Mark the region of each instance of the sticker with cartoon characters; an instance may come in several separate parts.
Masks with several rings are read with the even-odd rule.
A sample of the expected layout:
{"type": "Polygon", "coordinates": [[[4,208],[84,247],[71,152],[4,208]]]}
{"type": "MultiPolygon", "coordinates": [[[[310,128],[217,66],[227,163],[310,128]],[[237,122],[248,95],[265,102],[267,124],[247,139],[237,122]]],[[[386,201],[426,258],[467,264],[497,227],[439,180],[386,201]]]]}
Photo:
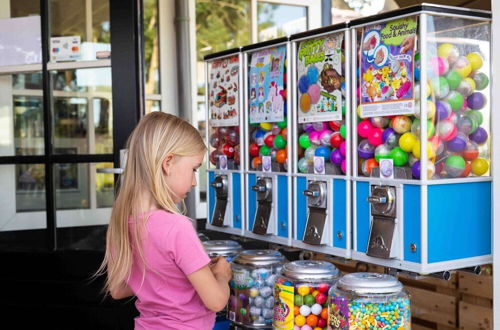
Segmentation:
{"type": "Polygon", "coordinates": [[[209,63],[209,83],[208,83],[210,123],[212,127],[239,126],[238,96],[239,86],[239,56],[235,55],[224,58],[215,60],[209,63]]]}
{"type": "Polygon", "coordinates": [[[284,80],[286,53],[286,46],[281,46],[255,52],[251,54],[251,58],[249,74],[249,117],[250,123],[279,122],[284,120],[285,99],[284,80]]]}
{"type": "Polygon", "coordinates": [[[414,54],[416,43],[417,22],[415,17],[409,17],[375,25],[364,28],[361,41],[360,58],[361,67],[360,74],[361,93],[360,114],[363,118],[379,116],[414,114],[415,110],[414,97],[414,54]]]}
{"type": "Polygon", "coordinates": [[[275,301],[274,312],[273,325],[274,329],[287,330],[294,329],[294,287],[277,283],[275,284],[274,293],[275,301]]]}
{"type": "Polygon", "coordinates": [[[297,69],[298,75],[299,106],[298,123],[342,120],[342,86],[344,86],[344,78],[342,72],[342,62],[343,56],[342,51],[343,33],[338,33],[318,38],[302,41],[298,47],[297,69]]]}

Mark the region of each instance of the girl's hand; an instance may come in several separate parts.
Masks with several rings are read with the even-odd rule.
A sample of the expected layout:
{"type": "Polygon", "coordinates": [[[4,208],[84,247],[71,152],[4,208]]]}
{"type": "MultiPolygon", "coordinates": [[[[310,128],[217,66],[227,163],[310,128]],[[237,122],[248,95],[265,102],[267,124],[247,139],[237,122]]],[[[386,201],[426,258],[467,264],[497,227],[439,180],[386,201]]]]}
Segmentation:
{"type": "Polygon", "coordinates": [[[214,276],[219,280],[223,280],[227,282],[231,280],[232,275],[232,271],[230,265],[224,257],[217,257],[211,260],[210,267],[214,276]]]}

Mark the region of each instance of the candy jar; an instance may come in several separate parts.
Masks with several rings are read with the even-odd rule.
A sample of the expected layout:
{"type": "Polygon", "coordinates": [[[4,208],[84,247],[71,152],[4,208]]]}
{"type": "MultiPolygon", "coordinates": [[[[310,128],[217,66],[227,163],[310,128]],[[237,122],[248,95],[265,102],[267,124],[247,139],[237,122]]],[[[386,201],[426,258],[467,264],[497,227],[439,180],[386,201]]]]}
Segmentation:
{"type": "Polygon", "coordinates": [[[344,276],[330,289],[328,298],[329,310],[328,329],[395,329],[402,330],[411,328],[410,298],[408,294],[401,283],[394,277],[386,274],[370,273],[352,273],[344,276]]]}
{"type": "Polygon", "coordinates": [[[285,264],[276,282],[274,290],[275,298],[274,318],[273,323],[275,329],[292,329],[297,330],[318,329],[326,329],[328,317],[328,305],[327,300],[329,288],[339,279],[339,271],[333,264],[323,261],[298,260],[285,264]]]}
{"type": "Polygon", "coordinates": [[[232,265],[233,277],[230,283],[231,293],[229,302],[228,315],[229,320],[240,326],[256,328],[264,328],[268,329],[272,328],[273,314],[273,309],[275,304],[273,290],[274,284],[285,260],[284,256],[279,251],[269,250],[245,250],[236,256],[231,264],[232,265]]]}
{"type": "Polygon", "coordinates": [[[241,245],[237,242],[232,240],[209,240],[203,242],[203,247],[204,245],[205,250],[210,257],[214,257],[221,256],[226,258],[228,262],[231,262],[234,258],[242,249],[241,245]]]}

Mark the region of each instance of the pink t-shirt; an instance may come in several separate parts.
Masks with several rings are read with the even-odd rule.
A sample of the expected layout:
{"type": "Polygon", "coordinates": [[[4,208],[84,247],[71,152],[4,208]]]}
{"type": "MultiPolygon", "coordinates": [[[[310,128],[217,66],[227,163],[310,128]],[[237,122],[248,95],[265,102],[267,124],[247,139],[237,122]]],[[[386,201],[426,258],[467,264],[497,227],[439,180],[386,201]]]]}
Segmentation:
{"type": "MultiPolygon", "coordinates": [[[[215,321],[215,313],[206,308],[201,299],[186,276],[209,264],[210,260],[205,251],[190,220],[184,216],[170,213],[162,210],[158,210],[150,213],[145,230],[146,238],[143,242],[144,255],[147,265],[144,280],[141,258],[135,255],[130,278],[128,284],[137,297],[136,306],[140,314],[135,320],[135,329],[195,329],[199,330],[212,329],[215,321]]],[[[133,228],[134,224],[130,219],[128,228],[133,228]]]]}

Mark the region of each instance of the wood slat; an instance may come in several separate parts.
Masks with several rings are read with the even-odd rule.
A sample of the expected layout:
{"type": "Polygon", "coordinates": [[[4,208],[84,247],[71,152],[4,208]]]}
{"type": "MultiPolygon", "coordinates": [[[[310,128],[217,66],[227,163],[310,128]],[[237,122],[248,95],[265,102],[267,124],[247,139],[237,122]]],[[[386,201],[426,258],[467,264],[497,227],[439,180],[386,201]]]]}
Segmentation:
{"type": "Polygon", "coordinates": [[[484,298],[493,299],[493,280],[492,276],[484,275],[476,275],[472,273],[464,272],[460,271],[458,277],[459,275],[459,282],[458,286],[460,292],[484,298]]]}
{"type": "Polygon", "coordinates": [[[474,305],[461,301],[459,304],[459,322],[460,326],[459,329],[468,330],[486,330],[493,329],[493,309],[474,305]]]}
{"type": "Polygon", "coordinates": [[[412,317],[413,317],[448,326],[457,327],[457,317],[456,313],[457,299],[455,296],[451,296],[422,289],[407,286],[406,288],[411,296],[411,305],[412,317]]]}

